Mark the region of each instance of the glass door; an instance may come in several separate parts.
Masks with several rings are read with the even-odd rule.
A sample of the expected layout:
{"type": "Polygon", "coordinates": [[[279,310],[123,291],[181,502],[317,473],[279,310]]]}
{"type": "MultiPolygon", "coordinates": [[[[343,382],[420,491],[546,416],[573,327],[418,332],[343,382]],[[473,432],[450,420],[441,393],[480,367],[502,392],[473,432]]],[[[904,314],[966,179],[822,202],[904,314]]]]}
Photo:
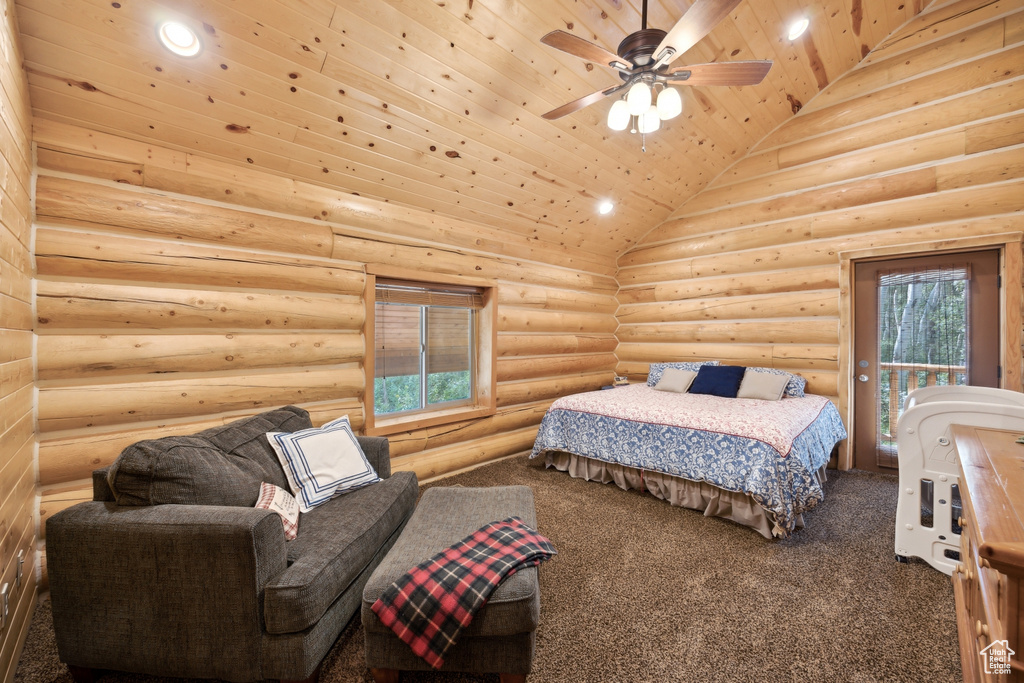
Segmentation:
{"type": "Polygon", "coordinates": [[[856,468],[878,470],[897,468],[896,428],[907,394],[918,387],[940,385],[999,386],[998,250],[861,263],[855,265],[854,454],[856,468]]]}

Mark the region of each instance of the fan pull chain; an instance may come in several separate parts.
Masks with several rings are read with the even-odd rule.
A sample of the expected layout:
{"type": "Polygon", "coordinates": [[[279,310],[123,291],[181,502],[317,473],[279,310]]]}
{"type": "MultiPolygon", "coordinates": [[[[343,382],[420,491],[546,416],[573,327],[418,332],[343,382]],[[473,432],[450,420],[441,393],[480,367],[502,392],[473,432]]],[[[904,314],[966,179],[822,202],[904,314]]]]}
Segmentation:
{"type": "MultiPolygon", "coordinates": [[[[639,117],[631,116],[630,120],[631,122],[630,133],[635,135],[638,131],[639,123],[639,117]]],[[[646,152],[646,144],[645,140],[646,134],[645,132],[641,132],[642,152],[646,152]]]]}

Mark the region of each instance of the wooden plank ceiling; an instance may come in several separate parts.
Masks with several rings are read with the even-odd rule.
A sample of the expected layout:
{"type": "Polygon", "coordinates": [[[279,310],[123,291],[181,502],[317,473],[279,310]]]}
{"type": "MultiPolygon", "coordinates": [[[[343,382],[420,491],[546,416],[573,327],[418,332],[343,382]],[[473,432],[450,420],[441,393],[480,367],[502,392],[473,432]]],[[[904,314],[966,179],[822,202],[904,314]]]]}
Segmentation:
{"type": "MultiPolygon", "coordinates": [[[[539,38],[553,29],[567,30],[615,52],[621,38],[641,27],[639,0],[16,0],[34,115],[195,153],[361,195],[418,208],[611,257],[623,252],[827,85],[855,65],[876,44],[922,9],[923,0],[747,0],[673,65],[752,59],[774,59],[773,69],[759,87],[683,87],[684,113],[648,137],[644,153],[637,134],[611,132],[605,125],[610,99],[554,122],[541,119],[543,113],[575,98],[621,82],[615,73],[540,44],[539,38]],[[177,58],[158,44],[155,26],[163,19],[180,19],[198,30],[206,48],[197,58],[177,58]],[[791,43],[785,35],[789,21],[803,13],[812,21],[805,36],[791,43]],[[616,202],[614,213],[600,217],[595,209],[602,198],[616,202]]],[[[686,0],[650,0],[649,25],[668,30],[688,7],[686,0]]]]}

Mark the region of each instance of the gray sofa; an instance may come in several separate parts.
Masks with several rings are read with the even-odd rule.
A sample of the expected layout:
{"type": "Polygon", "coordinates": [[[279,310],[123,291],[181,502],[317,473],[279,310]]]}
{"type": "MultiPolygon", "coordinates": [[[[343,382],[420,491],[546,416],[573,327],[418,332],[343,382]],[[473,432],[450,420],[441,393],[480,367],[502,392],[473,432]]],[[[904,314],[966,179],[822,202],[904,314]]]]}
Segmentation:
{"type": "Polygon", "coordinates": [[[307,412],[290,405],[189,436],[163,438],[130,446],[111,467],[93,472],[94,500],[67,508],[46,521],[46,555],[58,653],[77,679],[90,679],[97,668],[179,677],[218,678],[232,681],[315,680],[322,659],[360,605],[364,584],[397,539],[414,508],[419,490],[414,473],[391,473],[387,439],[359,437],[360,444],[382,481],[335,498],[300,517],[297,539],[286,542],[280,518],[275,512],[254,508],[261,480],[288,488],[284,474],[264,435],[269,431],[295,431],[311,426],[307,412]]]}

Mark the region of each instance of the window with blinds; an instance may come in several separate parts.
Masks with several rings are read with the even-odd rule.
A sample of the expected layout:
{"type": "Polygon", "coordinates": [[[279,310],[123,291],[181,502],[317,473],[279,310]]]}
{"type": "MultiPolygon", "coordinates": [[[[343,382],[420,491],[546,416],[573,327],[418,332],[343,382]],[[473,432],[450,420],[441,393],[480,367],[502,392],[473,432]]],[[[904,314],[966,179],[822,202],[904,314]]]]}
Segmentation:
{"type": "Polygon", "coordinates": [[[475,394],[475,377],[477,313],[483,308],[483,293],[480,288],[381,278],[377,278],[375,285],[374,324],[374,411],[375,415],[388,415],[440,407],[452,407],[473,402],[475,394]]]}

